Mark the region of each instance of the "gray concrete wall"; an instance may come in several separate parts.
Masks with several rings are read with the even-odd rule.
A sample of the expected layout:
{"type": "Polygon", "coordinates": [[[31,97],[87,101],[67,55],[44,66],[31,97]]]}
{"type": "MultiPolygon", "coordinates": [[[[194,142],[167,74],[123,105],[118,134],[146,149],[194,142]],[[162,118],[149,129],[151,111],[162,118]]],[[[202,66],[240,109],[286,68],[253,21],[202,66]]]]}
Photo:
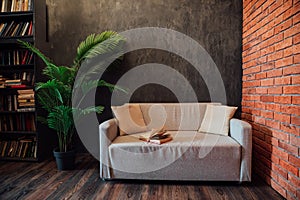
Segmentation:
{"type": "MultiPolygon", "coordinates": [[[[49,16],[49,55],[57,64],[66,65],[71,64],[74,57],[77,45],[88,35],[92,33],[99,33],[105,30],[114,30],[119,32],[130,29],[140,27],[163,27],[175,30],[185,34],[191,37],[204,47],[214,60],[223,78],[227,95],[227,101],[229,105],[241,106],[241,39],[242,1],[236,0],[134,0],[45,0],[48,6],[49,16]]],[[[105,77],[112,81],[116,81],[124,73],[131,68],[138,65],[152,62],[165,64],[174,68],[184,75],[191,84],[198,95],[198,101],[209,101],[210,99],[206,85],[190,64],[181,58],[173,54],[157,50],[140,50],[126,54],[125,60],[121,68],[113,73],[105,77]]],[[[166,88],[156,85],[147,85],[135,91],[131,99],[134,102],[172,102],[177,101],[173,93],[166,88]]],[[[111,103],[104,98],[100,98],[99,103],[108,105],[111,103]]],[[[109,110],[103,115],[103,119],[109,118],[109,110]]],[[[101,97],[109,95],[104,92],[101,97]]]]}

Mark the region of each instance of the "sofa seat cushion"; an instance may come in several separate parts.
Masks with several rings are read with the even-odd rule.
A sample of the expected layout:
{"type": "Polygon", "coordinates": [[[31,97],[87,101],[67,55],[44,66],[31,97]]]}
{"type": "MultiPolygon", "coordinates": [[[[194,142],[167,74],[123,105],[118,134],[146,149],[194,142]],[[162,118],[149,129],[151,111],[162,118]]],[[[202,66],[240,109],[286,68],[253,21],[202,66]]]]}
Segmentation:
{"type": "Polygon", "coordinates": [[[239,174],[241,155],[241,146],[235,140],[228,136],[210,134],[194,131],[167,131],[173,136],[173,141],[160,145],[152,144],[138,140],[140,134],[136,134],[124,136],[120,136],[115,139],[109,147],[109,154],[112,171],[112,176],[116,175],[118,178],[135,179],[149,177],[149,179],[166,180],[177,180],[177,178],[188,180],[194,180],[196,176],[202,180],[239,180],[239,174]]]}

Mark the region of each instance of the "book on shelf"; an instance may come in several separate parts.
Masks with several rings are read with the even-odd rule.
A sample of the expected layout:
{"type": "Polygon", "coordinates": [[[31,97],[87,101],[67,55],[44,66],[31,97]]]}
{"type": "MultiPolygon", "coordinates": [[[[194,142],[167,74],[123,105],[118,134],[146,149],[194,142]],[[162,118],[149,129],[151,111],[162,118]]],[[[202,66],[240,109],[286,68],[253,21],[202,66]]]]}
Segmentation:
{"type": "Polygon", "coordinates": [[[4,88],[5,86],[5,82],[6,78],[1,75],[0,76],[0,88],[4,88]]]}
{"type": "Polygon", "coordinates": [[[21,79],[23,83],[27,83],[27,85],[33,85],[34,81],[33,83],[34,74],[32,72],[28,72],[24,71],[20,73],[19,76],[16,76],[21,79]]]}
{"type": "Polygon", "coordinates": [[[22,60],[21,64],[25,64],[26,62],[26,60],[28,56],[29,52],[27,51],[26,51],[22,60]]]}
{"type": "Polygon", "coordinates": [[[0,131],[4,132],[11,131],[26,131],[35,132],[36,130],[36,122],[34,113],[29,113],[23,112],[16,115],[17,114],[12,114],[0,115],[0,131]]]}
{"type": "Polygon", "coordinates": [[[167,134],[167,131],[166,131],[162,129],[161,130],[157,129],[153,129],[149,132],[147,132],[147,133],[140,136],[139,139],[146,142],[157,144],[162,144],[168,142],[172,140],[172,138],[170,134],[167,134]]]}
{"type": "Polygon", "coordinates": [[[0,11],[3,12],[16,12],[27,11],[31,11],[32,9],[32,0],[2,0],[1,7],[0,11]]]}
{"type": "Polygon", "coordinates": [[[3,141],[5,142],[1,142],[1,148],[2,146],[1,150],[2,149],[1,153],[1,157],[4,157],[5,155],[6,150],[8,141],[3,141]]]}
{"type": "Polygon", "coordinates": [[[4,30],[2,31],[0,36],[3,37],[5,37],[7,35],[14,23],[14,21],[10,22],[11,23],[7,22],[6,21],[6,25],[4,30]]]}
{"type": "Polygon", "coordinates": [[[29,26],[28,30],[27,35],[32,35],[33,31],[33,24],[31,20],[29,26]]]}
{"type": "Polygon", "coordinates": [[[17,83],[21,82],[21,79],[14,79],[12,80],[7,80],[4,82],[9,84],[10,83],[17,83]]]}
{"type": "Polygon", "coordinates": [[[13,50],[9,51],[1,51],[0,54],[0,66],[17,65],[24,65],[33,64],[33,53],[28,51],[29,50],[13,50]]]}
{"type": "Polygon", "coordinates": [[[24,94],[19,94],[18,97],[19,100],[29,100],[27,99],[31,100],[34,99],[34,93],[26,93],[28,94],[24,93],[26,94],[22,93],[24,94]]]}
{"type": "Polygon", "coordinates": [[[24,90],[19,90],[17,91],[19,95],[22,94],[34,94],[34,90],[32,89],[28,89],[24,90]]]}
{"type": "Polygon", "coordinates": [[[22,103],[24,102],[19,102],[19,107],[34,107],[35,105],[35,103],[33,102],[28,102],[22,103]]]}
{"type": "Polygon", "coordinates": [[[15,37],[26,36],[31,36],[33,33],[33,25],[32,21],[22,22],[10,21],[12,22],[2,22],[0,26],[0,31],[1,29],[0,36],[1,37],[15,37]]]}
{"type": "Polygon", "coordinates": [[[7,6],[8,8],[7,4],[7,1],[6,0],[2,0],[1,8],[1,12],[7,12],[7,6]]]}
{"type": "Polygon", "coordinates": [[[21,103],[33,103],[36,101],[33,99],[24,99],[18,98],[18,102],[21,103]]]}
{"type": "Polygon", "coordinates": [[[34,91],[33,89],[30,89],[26,90],[20,90],[16,91],[18,92],[18,101],[19,107],[34,107],[35,105],[34,91]]]}
{"type": "Polygon", "coordinates": [[[20,137],[20,138],[9,140],[4,140],[0,141],[0,155],[1,157],[12,158],[36,158],[36,151],[37,146],[36,139],[35,137],[20,137]]]}
{"type": "Polygon", "coordinates": [[[29,22],[26,22],[22,28],[20,34],[20,36],[25,36],[26,33],[29,25],[29,22]]]}
{"type": "Polygon", "coordinates": [[[8,79],[6,80],[5,81],[5,87],[11,87],[19,85],[21,85],[21,79],[8,79]]]}
{"type": "Polygon", "coordinates": [[[15,65],[19,65],[19,58],[20,60],[18,51],[13,51],[13,57],[14,57],[13,61],[15,65]]]}
{"type": "Polygon", "coordinates": [[[7,23],[1,23],[0,26],[0,36],[7,25],[7,23]]]}
{"type": "Polygon", "coordinates": [[[11,9],[10,10],[11,12],[15,11],[16,7],[16,0],[12,0],[11,9]]]}
{"type": "Polygon", "coordinates": [[[22,23],[17,23],[19,24],[15,24],[15,25],[12,29],[11,34],[10,32],[9,36],[16,36],[16,34],[21,24],[22,23]]]}
{"type": "Polygon", "coordinates": [[[25,88],[28,86],[24,84],[20,84],[18,85],[10,85],[10,88],[17,88],[15,89],[25,88]]]}
{"type": "Polygon", "coordinates": [[[22,65],[32,63],[33,53],[34,52],[30,52],[26,51],[22,61],[22,65]]]}
{"type": "Polygon", "coordinates": [[[24,25],[24,22],[19,22],[19,26],[17,30],[14,35],[15,36],[21,36],[21,32],[24,25]]]}
{"type": "Polygon", "coordinates": [[[5,111],[3,112],[10,111],[16,111],[18,108],[17,102],[17,98],[16,96],[18,95],[0,95],[0,110],[1,112],[5,111]]]}
{"type": "MultiPolygon", "coordinates": [[[[16,0],[16,4],[17,6],[15,10],[16,11],[23,11],[23,5],[22,7],[23,1],[24,0],[16,0]]],[[[13,10],[12,12],[14,12],[13,10]]]]}
{"type": "Polygon", "coordinates": [[[29,71],[20,71],[18,72],[17,72],[10,74],[10,77],[4,77],[0,78],[0,85],[4,85],[4,87],[13,88],[25,88],[28,86],[33,86],[35,79],[34,81],[35,76],[34,76],[33,72],[29,71]]]}
{"type": "Polygon", "coordinates": [[[25,0],[23,6],[23,10],[29,10],[30,9],[29,6],[29,0],[25,0]]]}
{"type": "Polygon", "coordinates": [[[35,107],[28,107],[26,108],[19,108],[18,107],[17,112],[35,112],[36,111],[35,107]]]}

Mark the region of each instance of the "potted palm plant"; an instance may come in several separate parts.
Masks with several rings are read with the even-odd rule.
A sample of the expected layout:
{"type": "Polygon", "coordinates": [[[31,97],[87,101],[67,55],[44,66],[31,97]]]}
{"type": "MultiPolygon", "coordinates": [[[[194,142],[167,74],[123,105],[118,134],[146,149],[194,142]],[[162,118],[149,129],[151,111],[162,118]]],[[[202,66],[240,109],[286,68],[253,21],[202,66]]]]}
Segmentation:
{"type": "MultiPolygon", "coordinates": [[[[58,66],[56,65],[33,45],[27,42],[19,41],[23,46],[36,54],[46,65],[42,73],[46,76],[48,80],[44,82],[38,82],[35,87],[37,98],[39,103],[46,112],[48,116],[44,117],[39,116],[38,120],[47,125],[57,133],[58,141],[58,146],[54,151],[54,155],[56,158],[58,170],[63,170],[74,169],[75,153],[72,145],[75,131],[75,122],[82,117],[93,112],[101,113],[105,107],[101,106],[91,106],[84,108],[80,108],[80,105],[76,106],[72,105],[72,92],[75,87],[84,87],[85,91],[89,87],[94,87],[105,86],[112,90],[116,88],[122,91],[122,89],[106,82],[102,80],[88,80],[88,84],[73,85],[81,64],[89,59],[99,55],[104,55],[111,56],[113,51],[117,49],[119,53],[122,52],[124,41],[125,41],[123,37],[115,32],[111,31],[106,31],[99,34],[93,34],[88,36],[85,40],[81,42],[77,49],[77,53],[72,66],[58,66]],[[74,113],[76,113],[76,117],[72,117],[74,113]]],[[[112,64],[119,63],[122,58],[120,53],[112,64]]],[[[101,70],[101,65],[97,67],[94,67],[90,73],[95,73],[99,70],[101,70]]],[[[84,82],[85,78],[79,77],[84,82]]],[[[85,76],[84,74],[80,74],[80,76],[85,76]]]]}

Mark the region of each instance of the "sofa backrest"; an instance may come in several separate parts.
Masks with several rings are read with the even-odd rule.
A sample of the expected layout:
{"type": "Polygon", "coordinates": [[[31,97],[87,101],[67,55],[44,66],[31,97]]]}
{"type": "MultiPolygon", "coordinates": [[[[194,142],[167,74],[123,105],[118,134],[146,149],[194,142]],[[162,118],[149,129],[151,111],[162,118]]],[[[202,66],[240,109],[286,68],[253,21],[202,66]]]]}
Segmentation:
{"type": "Polygon", "coordinates": [[[149,129],[158,129],[163,128],[166,130],[190,130],[194,131],[199,129],[205,113],[207,104],[211,104],[220,105],[220,103],[139,103],[145,122],[149,129]]]}

